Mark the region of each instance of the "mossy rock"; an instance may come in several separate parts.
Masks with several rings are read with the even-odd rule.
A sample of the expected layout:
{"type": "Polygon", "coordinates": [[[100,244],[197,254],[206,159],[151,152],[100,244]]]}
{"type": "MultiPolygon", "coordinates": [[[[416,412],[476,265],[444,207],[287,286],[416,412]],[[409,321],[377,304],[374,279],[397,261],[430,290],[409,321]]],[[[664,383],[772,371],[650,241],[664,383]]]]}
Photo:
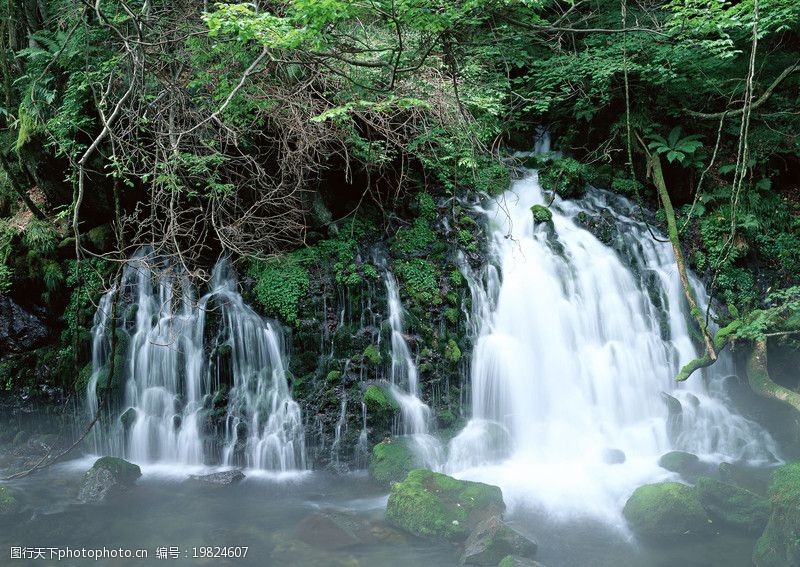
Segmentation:
{"type": "Polygon", "coordinates": [[[684,475],[696,472],[700,467],[699,458],[694,454],[682,451],[671,451],[661,456],[658,462],[659,466],[669,471],[684,475]]]}
{"type": "Polygon", "coordinates": [[[706,511],[711,518],[733,528],[756,534],[760,534],[764,529],[768,521],[770,513],[770,506],[767,499],[745,489],[707,477],[702,477],[696,482],[695,489],[699,500],[706,511]]]}
{"type": "Polygon", "coordinates": [[[19,509],[19,504],[14,494],[8,487],[0,486],[0,516],[5,516],[15,514],[19,509]]]}
{"type": "Polygon", "coordinates": [[[505,523],[496,515],[481,522],[469,536],[465,543],[460,562],[462,564],[489,566],[493,567],[503,560],[508,555],[520,557],[533,558],[537,551],[537,544],[505,523]]]}
{"type": "Polygon", "coordinates": [[[382,357],[380,351],[375,345],[371,344],[364,349],[363,354],[364,361],[374,366],[378,366],[382,362],[382,357]]]}
{"type": "Polygon", "coordinates": [[[501,560],[496,567],[545,567],[540,563],[528,558],[512,555],[508,555],[501,560]]]}
{"type": "Polygon", "coordinates": [[[78,495],[78,500],[85,503],[103,501],[112,496],[130,489],[141,475],[141,470],[139,466],[119,458],[106,456],[98,459],[84,476],[82,485],[78,495]]]}
{"type": "Polygon", "coordinates": [[[404,481],[394,484],[387,504],[386,519],[392,524],[413,534],[424,537],[462,541],[472,532],[479,523],[490,517],[500,515],[505,509],[501,488],[483,483],[458,480],[449,476],[427,470],[418,469],[410,472],[404,481]]]}
{"type": "Polygon", "coordinates": [[[369,466],[370,475],[376,482],[387,485],[403,480],[409,472],[420,465],[409,445],[408,440],[401,438],[393,438],[377,444],[373,448],[369,466]]]}
{"type": "Polygon", "coordinates": [[[552,223],[552,213],[549,208],[539,204],[534,204],[530,209],[534,220],[534,224],[548,223],[552,223]]]}
{"type": "Polygon", "coordinates": [[[753,557],[753,562],[756,567],[795,567],[800,566],[800,463],[790,463],[779,468],[774,472],[768,491],[768,497],[772,507],[770,518],[766,528],[756,544],[753,557]]]}
{"type": "Polygon", "coordinates": [[[669,542],[688,537],[707,534],[710,530],[710,521],[692,486],[675,482],[663,482],[641,486],[636,489],[625,505],[623,514],[633,532],[643,539],[652,541],[669,542]]]}
{"type": "Polygon", "coordinates": [[[576,198],[582,196],[585,192],[587,169],[585,165],[574,159],[570,158],[560,158],[542,163],[539,172],[539,180],[542,187],[548,190],[554,191],[563,198],[576,198]]]}

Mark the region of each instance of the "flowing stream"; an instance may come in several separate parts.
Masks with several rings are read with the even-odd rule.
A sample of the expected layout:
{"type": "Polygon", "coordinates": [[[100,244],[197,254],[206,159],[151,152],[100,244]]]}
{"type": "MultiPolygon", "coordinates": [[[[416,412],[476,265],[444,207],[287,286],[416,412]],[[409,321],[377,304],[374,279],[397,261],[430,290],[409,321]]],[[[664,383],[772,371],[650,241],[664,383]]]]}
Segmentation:
{"type": "MultiPolygon", "coordinates": [[[[636,486],[671,477],[656,464],[659,456],[673,448],[693,452],[709,462],[732,461],[768,462],[777,454],[775,443],[761,427],[731,411],[719,384],[732,367],[724,355],[704,379],[699,372],[683,385],[673,382],[678,368],[697,355],[690,336],[687,310],[670,245],[653,239],[644,224],[632,218],[634,205],[622,198],[593,188],[581,201],[554,200],[552,225],[534,223],[530,206],[551,201],[531,170],[485,211],[490,225],[492,262],[481,275],[464,270],[473,295],[472,324],[479,329],[471,362],[472,418],[462,432],[450,442],[446,470],[459,476],[500,484],[509,503],[543,509],[551,517],[593,517],[620,527],[623,502],[636,486]],[[618,228],[609,247],[575,222],[589,219],[618,228]],[[665,400],[681,406],[670,418],[665,400]]],[[[698,297],[706,297],[701,283],[691,278],[698,297]]]]}
{"type": "MultiPolygon", "coordinates": [[[[221,260],[213,270],[208,292],[198,300],[188,278],[152,257],[148,249],[142,249],[125,269],[122,280],[120,318],[114,331],[129,344],[120,346],[123,364],[118,366],[125,384],[124,404],[119,419],[113,419],[94,436],[97,453],[121,455],[137,463],[167,462],[188,465],[222,464],[277,471],[305,469],[304,431],[300,406],[291,398],[285,374],[286,358],[280,329],[245,305],[238,292],[235,274],[226,260],[221,260]],[[224,446],[216,447],[210,429],[224,423],[224,446]],[[225,400],[228,409],[218,409],[225,400]]],[[[87,404],[92,415],[98,410],[98,382],[106,373],[112,290],[102,300],[94,323],[93,370],[87,389],[87,404]]]]}

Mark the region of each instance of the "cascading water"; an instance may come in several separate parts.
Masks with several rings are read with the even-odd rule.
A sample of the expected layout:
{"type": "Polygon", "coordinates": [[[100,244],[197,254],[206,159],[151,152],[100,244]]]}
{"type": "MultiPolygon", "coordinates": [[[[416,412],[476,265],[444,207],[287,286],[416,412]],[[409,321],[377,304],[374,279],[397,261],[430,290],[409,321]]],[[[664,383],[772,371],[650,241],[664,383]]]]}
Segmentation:
{"type": "Polygon", "coordinates": [[[431,416],[431,410],[419,397],[418,371],[405,338],[403,326],[403,309],[396,280],[391,272],[385,271],[385,277],[391,334],[391,351],[390,388],[392,395],[400,407],[400,419],[397,433],[408,436],[417,455],[423,464],[430,467],[436,466],[441,460],[441,446],[437,439],[428,433],[431,416]]]}
{"type": "MultiPolygon", "coordinates": [[[[763,429],[731,411],[714,376],[731,369],[724,357],[711,369],[708,385],[699,374],[682,385],[672,380],[680,366],[695,357],[684,300],[670,245],[652,240],[645,225],[631,218],[633,206],[622,198],[592,188],[582,201],[555,201],[551,207],[553,224],[534,224],[530,206],[550,202],[531,171],[485,211],[492,229],[491,251],[503,282],[491,264],[480,278],[465,270],[473,295],[472,317],[482,319],[471,362],[472,420],[450,444],[446,469],[460,476],[500,484],[512,505],[523,500],[557,517],[581,515],[599,517],[621,526],[619,512],[625,499],[636,486],[670,476],[656,464],[659,456],[672,448],[692,451],[707,460],[769,460],[778,452],[773,441],[763,429]],[[596,217],[602,210],[620,230],[613,250],[575,222],[584,215],[596,217]],[[678,431],[671,431],[662,391],[680,402],[682,409],[678,431]],[[604,457],[609,448],[623,451],[627,460],[622,464],[606,464],[604,457]]],[[[693,277],[698,296],[705,297],[701,284],[693,277]]]]}
{"type": "MultiPolygon", "coordinates": [[[[207,294],[196,301],[191,284],[164,264],[154,271],[151,266],[155,261],[148,249],[141,250],[123,271],[119,331],[130,334],[129,346],[123,351],[125,384],[124,403],[127,409],[111,424],[107,435],[98,435],[97,451],[120,455],[139,463],[224,464],[279,471],[305,469],[304,432],[300,408],[290,395],[285,375],[285,354],[279,329],[246,306],[236,289],[235,274],[224,259],[214,269],[207,294]],[[223,442],[214,441],[212,416],[227,393],[223,442]]],[[[91,412],[97,412],[97,383],[107,356],[108,340],[103,338],[110,325],[107,314],[113,291],[103,297],[93,331],[95,335],[93,358],[96,366],[87,389],[87,404],[91,412]]]]}

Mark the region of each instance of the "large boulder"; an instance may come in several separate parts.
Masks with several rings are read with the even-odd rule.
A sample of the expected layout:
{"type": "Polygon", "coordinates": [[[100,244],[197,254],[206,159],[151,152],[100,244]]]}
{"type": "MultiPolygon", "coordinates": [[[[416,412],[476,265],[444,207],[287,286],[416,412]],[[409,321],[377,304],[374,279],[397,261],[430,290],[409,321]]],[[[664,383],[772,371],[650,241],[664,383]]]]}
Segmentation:
{"type": "Polygon", "coordinates": [[[239,469],[234,469],[226,471],[218,472],[205,475],[190,475],[190,479],[199,482],[208,484],[221,486],[225,485],[229,485],[240,482],[246,478],[244,474],[239,469]]]}
{"type": "Polygon", "coordinates": [[[394,484],[387,504],[386,518],[391,524],[419,536],[462,541],[483,521],[493,516],[499,516],[505,509],[501,488],[482,483],[459,480],[446,475],[426,470],[412,470],[405,480],[394,484]]]}
{"type": "Polygon", "coordinates": [[[767,493],[771,504],[771,513],[768,524],[755,546],[753,561],[755,567],[800,567],[800,463],[792,463],[778,468],[774,473],[767,493]]]}
{"type": "Polygon", "coordinates": [[[403,438],[389,438],[374,446],[369,465],[369,471],[371,476],[376,482],[386,485],[403,480],[411,470],[418,468],[421,464],[412,451],[408,440],[403,438]]]}
{"type": "Polygon", "coordinates": [[[760,534],[764,529],[770,516],[770,506],[767,499],[748,490],[707,477],[700,477],[695,486],[697,496],[703,507],[712,519],[733,528],[756,534],[760,534]]]}
{"type": "Polygon", "coordinates": [[[698,472],[702,467],[698,457],[694,454],[682,451],[671,451],[661,456],[658,462],[659,466],[669,471],[677,473],[686,476],[690,476],[698,472]]]}
{"type": "Polygon", "coordinates": [[[0,517],[12,515],[19,511],[19,504],[14,494],[8,487],[0,486],[0,517]]]}
{"type": "Polygon", "coordinates": [[[465,543],[460,563],[472,565],[495,566],[503,560],[506,556],[510,555],[533,559],[537,550],[537,544],[507,525],[497,516],[493,516],[480,523],[469,536],[465,543]]]}
{"type": "Polygon", "coordinates": [[[78,496],[79,501],[85,503],[101,502],[115,495],[129,490],[141,475],[141,470],[139,466],[119,458],[106,456],[99,458],[85,475],[78,496]]]}
{"type": "Polygon", "coordinates": [[[708,533],[710,528],[710,520],[697,497],[693,487],[677,482],[663,482],[639,486],[625,504],[623,514],[633,532],[644,540],[667,542],[708,533]]]}

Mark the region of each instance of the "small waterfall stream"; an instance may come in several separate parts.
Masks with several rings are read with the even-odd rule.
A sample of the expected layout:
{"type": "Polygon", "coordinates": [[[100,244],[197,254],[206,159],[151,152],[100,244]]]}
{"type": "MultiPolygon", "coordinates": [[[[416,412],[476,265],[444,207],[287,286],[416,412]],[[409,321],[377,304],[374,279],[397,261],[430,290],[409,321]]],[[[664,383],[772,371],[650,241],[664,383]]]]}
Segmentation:
{"type": "MultiPolygon", "coordinates": [[[[141,249],[125,269],[122,278],[120,319],[116,331],[129,335],[129,343],[118,356],[124,357],[124,405],[120,419],[115,419],[95,438],[97,452],[121,455],[137,463],[222,464],[278,471],[305,469],[304,432],[300,407],[291,397],[285,375],[286,357],[280,329],[245,305],[238,292],[235,274],[226,260],[220,260],[213,270],[208,292],[197,300],[188,278],[154,258],[148,249],[141,249]],[[213,414],[227,395],[223,433],[215,436],[213,414]]],[[[97,385],[108,356],[109,307],[113,291],[103,297],[94,324],[93,372],[87,388],[87,404],[91,413],[97,412],[97,385]]]]}
{"type": "Polygon", "coordinates": [[[399,426],[397,433],[409,437],[420,461],[428,467],[437,466],[441,461],[441,445],[437,439],[430,434],[431,409],[420,399],[417,367],[405,338],[403,324],[403,307],[400,299],[397,281],[391,272],[385,271],[385,277],[391,334],[390,391],[400,408],[399,426]]]}
{"type": "MultiPolygon", "coordinates": [[[[501,485],[511,505],[524,501],[555,516],[588,515],[622,525],[619,514],[625,499],[636,486],[671,476],[656,464],[659,456],[672,449],[691,451],[710,461],[733,460],[768,461],[778,452],[774,442],[761,427],[729,410],[718,379],[730,373],[731,365],[724,357],[711,369],[708,382],[699,373],[683,385],[672,380],[680,366],[695,356],[682,291],[669,244],[653,241],[643,223],[632,219],[633,205],[621,197],[593,189],[581,201],[554,201],[552,228],[532,221],[531,205],[549,203],[535,172],[529,172],[485,211],[490,223],[492,262],[481,275],[463,270],[473,295],[472,319],[479,329],[471,362],[472,420],[450,443],[446,470],[462,476],[501,485]],[[575,222],[584,215],[598,215],[603,211],[620,231],[612,249],[575,222]],[[678,431],[670,431],[662,391],[680,402],[683,409],[678,431]],[[607,464],[604,457],[611,448],[625,453],[624,464],[607,464]]],[[[701,283],[692,279],[699,296],[706,297],[701,283]]]]}

